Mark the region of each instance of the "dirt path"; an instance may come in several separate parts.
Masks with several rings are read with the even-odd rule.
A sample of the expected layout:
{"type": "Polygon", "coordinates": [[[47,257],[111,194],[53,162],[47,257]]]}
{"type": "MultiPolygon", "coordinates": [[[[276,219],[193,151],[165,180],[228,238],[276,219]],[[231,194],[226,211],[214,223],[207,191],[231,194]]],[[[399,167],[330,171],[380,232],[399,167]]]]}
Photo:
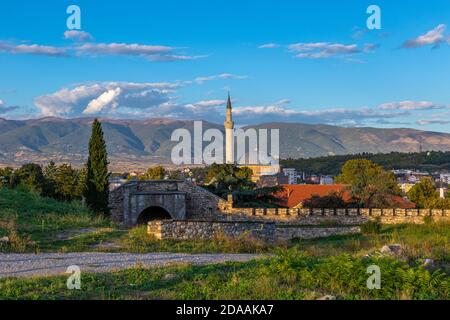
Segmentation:
{"type": "Polygon", "coordinates": [[[49,276],[54,275],[64,274],[69,266],[76,266],[80,267],[81,272],[105,272],[129,268],[139,265],[146,267],[158,267],[179,264],[190,264],[199,265],[220,263],[227,262],[244,262],[263,257],[262,255],[248,254],[185,254],[163,253],[136,254],[122,253],[47,253],[45,254],[0,254],[0,278],[11,277],[49,276]]]}

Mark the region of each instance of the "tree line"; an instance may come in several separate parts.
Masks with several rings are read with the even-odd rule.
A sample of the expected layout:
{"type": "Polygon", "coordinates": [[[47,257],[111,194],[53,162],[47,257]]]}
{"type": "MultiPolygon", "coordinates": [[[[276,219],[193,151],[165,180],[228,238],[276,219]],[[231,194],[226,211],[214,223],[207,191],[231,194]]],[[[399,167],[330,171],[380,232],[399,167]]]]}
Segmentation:
{"type": "Polygon", "coordinates": [[[92,132],[89,144],[89,153],[86,165],[81,169],[77,169],[68,164],[57,165],[52,161],[47,166],[43,167],[37,164],[26,164],[15,170],[11,168],[6,168],[0,169],[0,187],[5,187],[16,188],[21,187],[38,192],[42,196],[54,198],[61,201],[71,201],[84,199],[87,206],[95,212],[107,215],[109,212],[108,208],[109,176],[106,145],[100,123],[96,118],[92,125],[92,132]]]}
{"type": "Polygon", "coordinates": [[[304,207],[317,208],[397,208],[399,200],[406,197],[415,204],[417,208],[438,209],[450,209],[449,193],[445,199],[440,198],[439,193],[434,183],[431,179],[424,179],[413,186],[409,192],[405,194],[400,190],[395,177],[391,171],[387,171],[381,166],[368,159],[355,159],[347,161],[343,166],[340,173],[335,179],[336,183],[349,186],[345,190],[348,194],[350,199],[344,199],[344,193],[331,193],[325,196],[313,196],[302,204],[304,207]]]}
{"type": "Polygon", "coordinates": [[[409,169],[429,171],[432,170],[446,170],[450,171],[450,152],[432,151],[433,152],[410,153],[404,153],[394,152],[387,154],[377,154],[365,153],[349,155],[342,155],[302,159],[286,159],[281,161],[281,166],[295,168],[300,171],[310,174],[319,174],[338,175],[341,169],[346,162],[350,160],[361,159],[369,160],[381,166],[386,170],[399,169],[409,169]]]}

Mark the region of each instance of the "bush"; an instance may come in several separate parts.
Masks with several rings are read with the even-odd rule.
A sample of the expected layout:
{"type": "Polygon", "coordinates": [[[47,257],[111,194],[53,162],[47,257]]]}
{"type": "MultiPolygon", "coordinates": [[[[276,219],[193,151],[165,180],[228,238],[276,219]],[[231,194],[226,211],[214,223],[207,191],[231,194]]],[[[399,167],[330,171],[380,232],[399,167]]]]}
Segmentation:
{"type": "Polygon", "coordinates": [[[10,183],[12,187],[22,186],[28,188],[29,190],[33,190],[43,195],[47,195],[47,189],[46,180],[43,173],[41,165],[30,163],[24,165],[20,168],[14,171],[14,173],[10,179],[10,183]]]}
{"type": "Polygon", "coordinates": [[[35,242],[31,240],[30,236],[26,235],[21,235],[18,230],[17,217],[13,212],[4,214],[4,217],[0,217],[0,235],[6,235],[4,238],[8,240],[0,242],[0,252],[7,253],[12,252],[17,253],[36,252],[38,248],[35,242]]]}
{"type": "Polygon", "coordinates": [[[378,218],[375,220],[368,221],[361,225],[361,233],[365,235],[372,235],[379,234],[381,231],[382,225],[379,218],[378,218]]]}

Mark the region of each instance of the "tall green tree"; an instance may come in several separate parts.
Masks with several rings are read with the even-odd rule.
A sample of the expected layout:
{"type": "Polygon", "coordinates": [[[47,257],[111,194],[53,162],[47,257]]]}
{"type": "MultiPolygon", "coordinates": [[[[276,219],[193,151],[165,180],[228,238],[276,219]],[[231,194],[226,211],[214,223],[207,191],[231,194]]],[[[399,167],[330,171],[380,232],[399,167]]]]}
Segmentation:
{"type": "Polygon", "coordinates": [[[393,196],[397,196],[401,194],[401,192],[397,184],[395,177],[392,172],[384,171],[382,167],[366,159],[357,159],[347,161],[342,168],[342,173],[334,180],[338,183],[351,185],[351,197],[357,202],[359,206],[369,208],[389,208],[395,206],[394,200],[393,196]]]}
{"type": "Polygon", "coordinates": [[[86,183],[84,192],[84,196],[86,200],[86,203],[93,211],[98,213],[109,214],[108,206],[109,184],[109,178],[107,152],[106,145],[101,124],[96,118],[92,125],[92,132],[89,144],[89,154],[86,166],[86,183]]]}

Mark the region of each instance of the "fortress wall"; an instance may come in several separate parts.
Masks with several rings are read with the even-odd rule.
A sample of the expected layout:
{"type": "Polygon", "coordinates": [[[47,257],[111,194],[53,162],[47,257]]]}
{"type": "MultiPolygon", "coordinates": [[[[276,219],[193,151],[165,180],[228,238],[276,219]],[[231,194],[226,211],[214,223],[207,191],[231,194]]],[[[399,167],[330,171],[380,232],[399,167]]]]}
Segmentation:
{"type": "Polygon", "coordinates": [[[232,222],[218,221],[214,222],[208,221],[187,221],[185,220],[181,221],[168,220],[164,221],[153,221],[149,222],[147,228],[148,234],[159,240],[169,239],[186,240],[209,240],[221,236],[235,237],[242,236],[248,236],[257,239],[267,241],[274,241],[276,237],[275,235],[276,227],[275,223],[236,222],[232,222]]]}
{"type": "Polygon", "coordinates": [[[450,221],[450,210],[432,209],[369,209],[362,208],[348,209],[343,208],[339,209],[294,209],[280,208],[276,209],[250,208],[232,208],[222,212],[221,217],[217,217],[218,219],[225,220],[270,222],[274,222],[282,224],[289,224],[310,225],[325,224],[358,225],[367,221],[379,218],[382,223],[387,224],[414,223],[423,223],[425,217],[432,217],[434,221],[450,221]]]}
{"type": "Polygon", "coordinates": [[[225,236],[234,238],[241,237],[248,237],[273,243],[295,239],[311,239],[336,235],[351,234],[361,232],[359,227],[295,227],[282,227],[278,226],[274,223],[240,222],[235,222],[188,221],[184,220],[180,221],[166,221],[153,221],[148,223],[147,230],[149,235],[159,240],[171,239],[182,240],[210,240],[221,236],[225,236]]]}

